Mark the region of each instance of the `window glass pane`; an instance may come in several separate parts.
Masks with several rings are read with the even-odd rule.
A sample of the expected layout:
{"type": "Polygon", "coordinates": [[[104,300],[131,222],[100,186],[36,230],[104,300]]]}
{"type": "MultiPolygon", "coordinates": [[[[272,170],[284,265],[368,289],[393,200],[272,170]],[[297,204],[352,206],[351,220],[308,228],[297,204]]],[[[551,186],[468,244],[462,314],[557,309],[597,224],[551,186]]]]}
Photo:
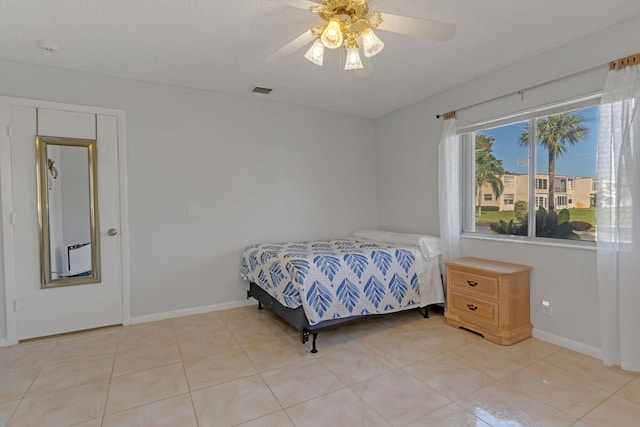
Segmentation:
{"type": "Polygon", "coordinates": [[[542,117],[536,119],[536,220],[536,237],[595,241],[596,162],[599,107],[595,106],[573,111],[542,117]]]}
{"type": "Polygon", "coordinates": [[[598,185],[596,178],[596,161],[599,107],[595,106],[570,111],[484,129],[465,135],[465,198],[464,231],[471,232],[518,235],[528,236],[529,228],[536,230],[530,237],[595,241],[596,206],[598,185]],[[530,150],[535,156],[535,170],[531,170],[528,158],[530,150]],[[536,135],[530,135],[529,129],[535,124],[536,135]],[[530,195],[529,182],[534,186],[530,195]],[[534,206],[528,206],[529,196],[534,206]],[[535,144],[529,148],[530,140],[535,144]]]}
{"type": "Polygon", "coordinates": [[[527,220],[529,190],[528,165],[528,149],[526,144],[521,143],[520,138],[526,127],[528,120],[497,127],[483,129],[475,133],[475,232],[526,235],[528,231],[527,220]]]}

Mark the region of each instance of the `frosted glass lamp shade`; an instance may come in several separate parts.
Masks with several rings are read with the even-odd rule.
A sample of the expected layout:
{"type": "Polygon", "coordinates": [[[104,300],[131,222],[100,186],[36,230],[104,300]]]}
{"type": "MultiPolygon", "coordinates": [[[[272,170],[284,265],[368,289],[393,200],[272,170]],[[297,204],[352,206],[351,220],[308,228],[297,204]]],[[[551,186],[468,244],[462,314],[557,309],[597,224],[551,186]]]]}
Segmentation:
{"type": "Polygon", "coordinates": [[[363,44],[364,55],[367,57],[372,57],[376,55],[383,50],[384,44],[375,34],[370,28],[365,28],[361,33],[363,44]]]}
{"type": "Polygon", "coordinates": [[[345,70],[363,69],[363,66],[358,49],[357,47],[347,48],[347,57],[345,66],[345,70]]]}
{"type": "Polygon", "coordinates": [[[310,49],[306,52],[305,57],[307,59],[311,62],[317,65],[322,66],[323,63],[324,47],[322,43],[319,39],[316,39],[310,49]]]}
{"type": "Polygon", "coordinates": [[[340,26],[340,22],[339,18],[332,18],[327,26],[323,32],[321,36],[321,40],[324,47],[331,49],[335,49],[340,47],[344,41],[342,32],[340,26]]]}

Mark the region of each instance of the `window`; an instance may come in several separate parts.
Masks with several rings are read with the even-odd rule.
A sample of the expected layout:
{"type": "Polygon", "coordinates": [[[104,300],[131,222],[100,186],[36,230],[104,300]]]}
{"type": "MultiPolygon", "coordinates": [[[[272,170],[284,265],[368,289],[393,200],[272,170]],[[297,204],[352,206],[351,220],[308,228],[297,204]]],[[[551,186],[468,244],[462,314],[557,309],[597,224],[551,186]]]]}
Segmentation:
{"type": "Polygon", "coordinates": [[[546,178],[536,178],[536,190],[546,190],[548,181],[546,178]]]}
{"type": "Polygon", "coordinates": [[[530,114],[526,120],[509,122],[507,118],[496,121],[500,126],[474,128],[472,132],[464,133],[465,178],[465,213],[463,230],[467,232],[526,236],[530,239],[543,238],[595,241],[595,206],[597,197],[596,164],[599,105],[589,105],[583,102],[581,109],[565,105],[547,114],[530,114]],[[549,151],[556,154],[549,157],[549,151]]]}
{"type": "Polygon", "coordinates": [[[469,206],[474,206],[465,214],[468,218],[465,222],[470,224],[469,228],[476,232],[491,233],[491,223],[496,221],[498,217],[507,223],[512,222],[517,223],[522,214],[526,215],[527,209],[526,205],[529,197],[528,162],[518,165],[512,165],[511,159],[514,155],[518,164],[517,158],[528,158],[528,148],[517,146],[514,150],[513,143],[503,136],[512,134],[522,127],[525,122],[521,122],[479,131],[464,137],[465,143],[468,148],[465,152],[466,162],[469,166],[466,170],[472,171],[467,180],[468,184],[465,191],[467,195],[466,199],[469,206]],[[508,193],[513,195],[513,204],[499,204],[505,194],[505,188],[509,188],[508,193]]]}
{"type": "Polygon", "coordinates": [[[567,179],[565,178],[557,178],[555,179],[554,190],[556,192],[566,192],[567,190],[567,179]]]}

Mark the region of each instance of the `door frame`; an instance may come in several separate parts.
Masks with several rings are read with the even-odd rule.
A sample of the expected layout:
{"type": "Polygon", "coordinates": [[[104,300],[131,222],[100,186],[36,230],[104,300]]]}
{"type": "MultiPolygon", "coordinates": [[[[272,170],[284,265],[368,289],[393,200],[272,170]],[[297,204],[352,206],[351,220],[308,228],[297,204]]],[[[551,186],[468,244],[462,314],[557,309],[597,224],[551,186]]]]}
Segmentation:
{"type": "Polygon", "coordinates": [[[13,190],[10,133],[10,106],[17,106],[52,109],[73,112],[112,116],[117,118],[119,188],[120,213],[120,252],[123,325],[129,325],[131,321],[130,302],[129,224],[128,219],[127,168],[126,143],[126,120],[125,111],[105,108],[37,100],[11,97],[0,96],[0,184],[1,204],[0,217],[2,225],[2,254],[5,303],[6,327],[6,342],[0,338],[0,344],[12,345],[17,343],[18,330],[16,305],[17,293],[17,287],[15,269],[15,237],[13,223],[13,190]]]}

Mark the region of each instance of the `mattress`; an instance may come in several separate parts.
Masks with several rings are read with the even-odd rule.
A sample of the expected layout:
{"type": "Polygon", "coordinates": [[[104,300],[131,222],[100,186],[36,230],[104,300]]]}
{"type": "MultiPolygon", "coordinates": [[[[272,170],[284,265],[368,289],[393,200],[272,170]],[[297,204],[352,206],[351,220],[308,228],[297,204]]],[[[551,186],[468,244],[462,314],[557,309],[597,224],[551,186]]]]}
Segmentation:
{"type": "Polygon", "coordinates": [[[444,302],[438,259],[426,259],[419,247],[374,241],[358,238],[341,239],[300,242],[256,244],[244,249],[241,266],[241,277],[258,285],[283,305],[293,309],[302,306],[311,326],[327,320],[372,314],[382,314],[444,302]]]}

